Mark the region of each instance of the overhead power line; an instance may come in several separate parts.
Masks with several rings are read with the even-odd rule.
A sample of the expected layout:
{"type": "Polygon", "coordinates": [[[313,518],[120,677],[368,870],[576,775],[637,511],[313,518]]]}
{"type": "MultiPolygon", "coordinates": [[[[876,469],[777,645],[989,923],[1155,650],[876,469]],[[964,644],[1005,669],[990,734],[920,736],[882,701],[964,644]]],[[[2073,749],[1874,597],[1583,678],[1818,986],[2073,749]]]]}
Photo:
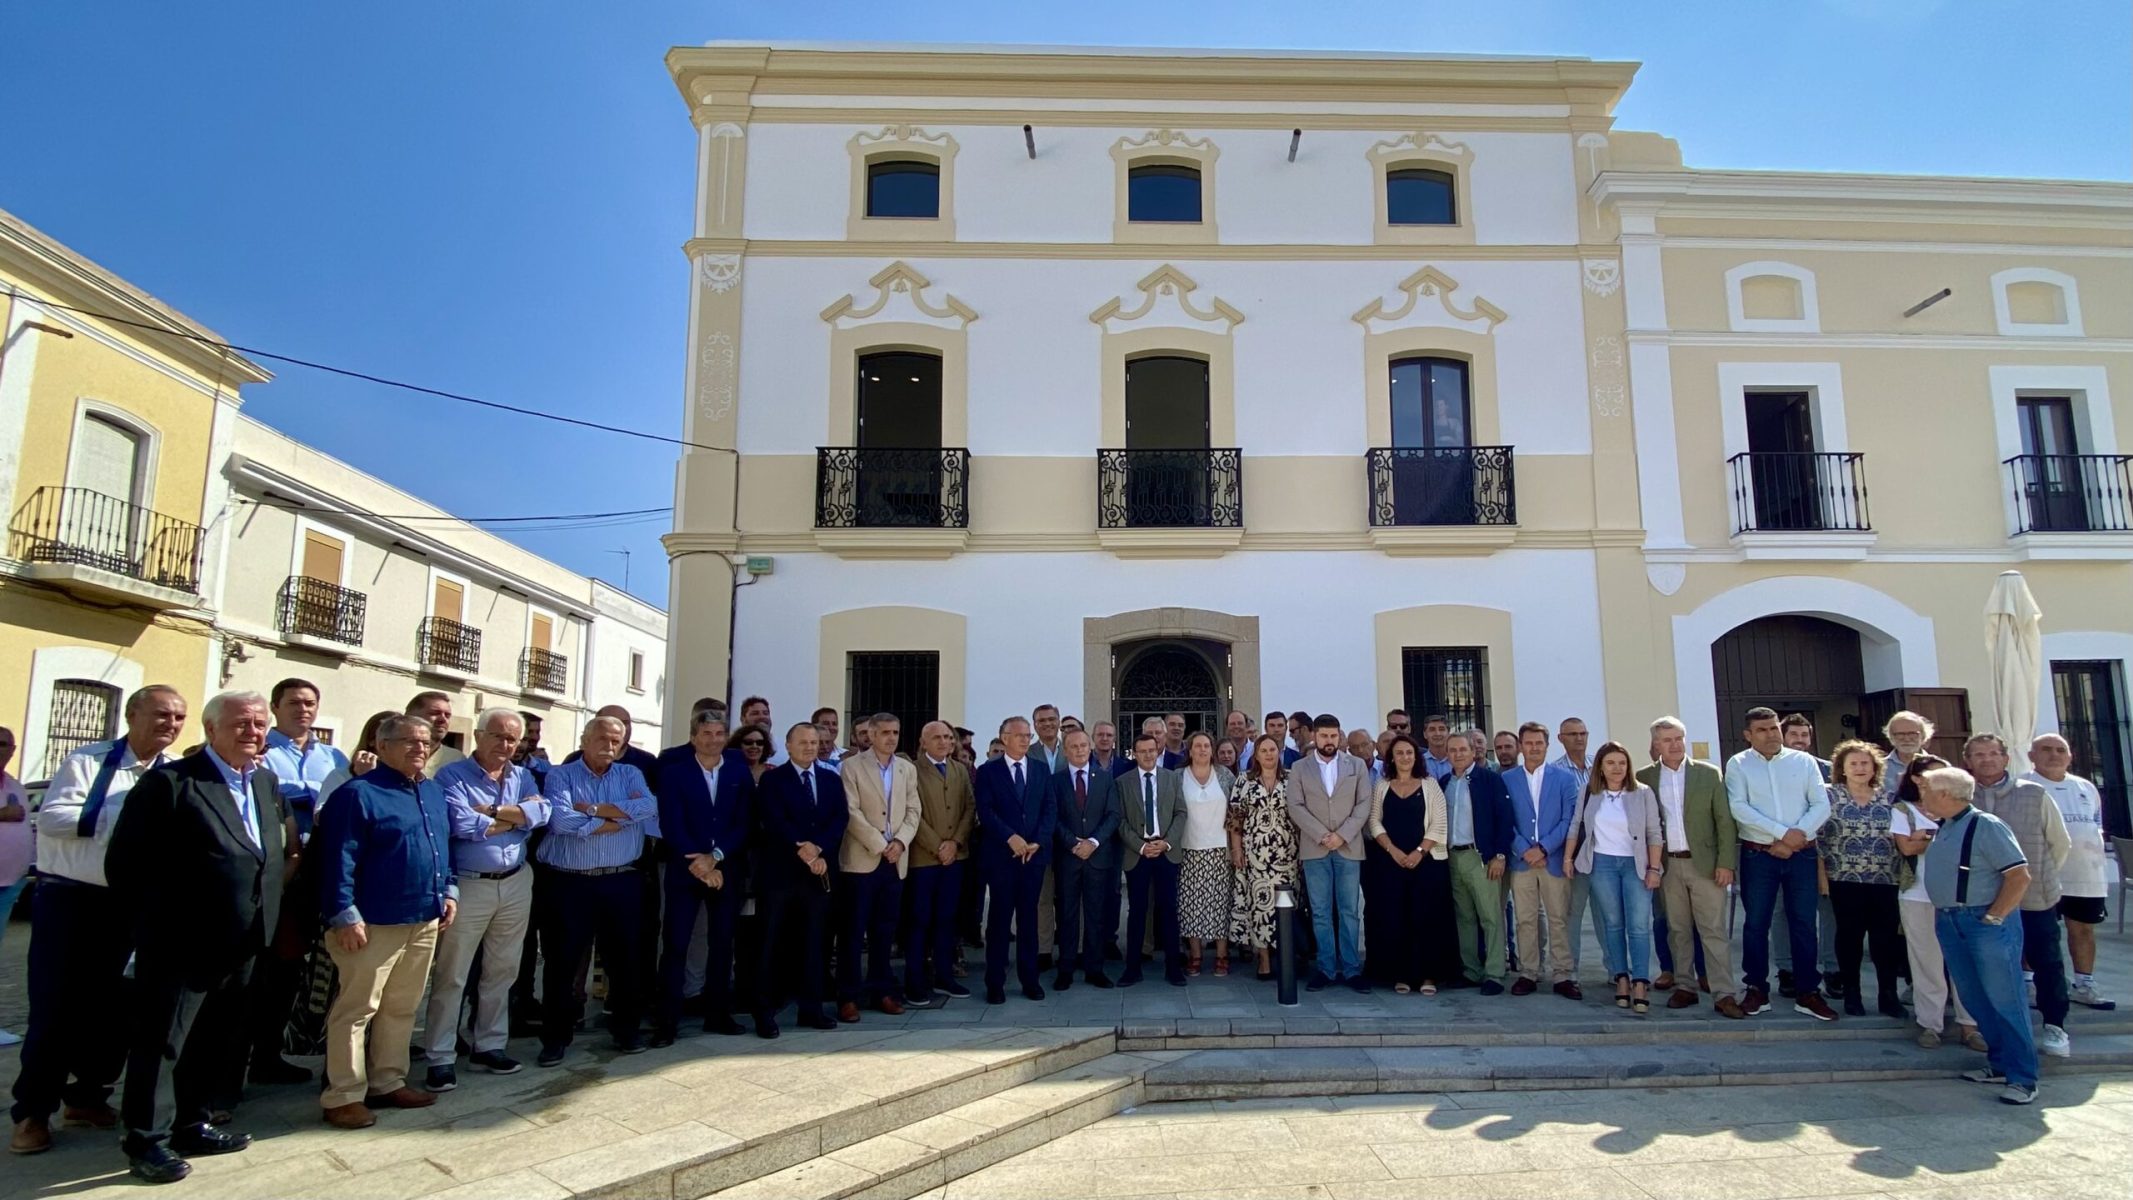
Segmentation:
{"type": "Polygon", "coordinates": [[[670,514],[671,506],[601,512],[531,515],[464,517],[443,513],[407,514],[403,515],[381,514],[361,509],[337,509],[308,504],[239,498],[239,502],[263,507],[322,514],[363,516],[381,520],[408,521],[430,521],[477,524],[531,522],[586,521],[614,518],[637,518],[670,514]]]}
{"type": "Polygon", "coordinates": [[[600,423],[481,398],[231,342],[164,325],[140,321],[90,309],[64,304],[34,296],[26,296],[10,285],[7,295],[26,298],[38,305],[117,324],[200,342],[220,349],[447,400],[619,435],[698,449],[732,452],[729,448],[712,446],[665,435],[600,423]]]}

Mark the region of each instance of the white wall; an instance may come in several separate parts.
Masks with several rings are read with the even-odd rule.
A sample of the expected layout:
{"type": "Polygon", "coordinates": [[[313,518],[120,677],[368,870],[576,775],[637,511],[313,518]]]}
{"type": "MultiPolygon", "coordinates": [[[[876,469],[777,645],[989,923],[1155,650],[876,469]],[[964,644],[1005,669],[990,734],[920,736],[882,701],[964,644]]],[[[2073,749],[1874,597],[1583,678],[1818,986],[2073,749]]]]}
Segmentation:
{"type": "Polygon", "coordinates": [[[909,605],[962,613],[967,621],[966,726],[982,731],[1050,696],[1077,708],[1083,688],[1083,618],[1161,606],[1194,607],[1260,618],[1261,706],[1333,712],[1352,725],[1379,723],[1374,613],[1418,605],[1453,604],[1512,609],[1519,713],[1495,709],[1496,725],[1581,714],[1604,737],[1604,692],[1598,655],[1597,587],[1588,551],[1508,551],[1483,559],[1418,562],[1369,553],[1242,552],[1205,562],[1123,560],[1097,553],[963,555],[943,562],[849,562],[818,554],[779,554],[774,574],[738,590],[735,695],[763,694],[783,720],[843,697],[817,695],[821,618],[825,613],[881,605],[909,605]]]}
{"type": "MultiPolygon", "coordinates": [[[[977,454],[1088,456],[1097,447],[1103,332],[1087,316],[1106,301],[1122,295],[1130,312],[1142,298],[1134,286],[1163,260],[1087,261],[913,258],[906,261],[932,281],[929,302],[951,293],[980,314],[968,328],[971,451],[977,454]]],[[[1345,262],[1170,261],[1200,285],[1192,298],[1203,310],[1218,296],[1245,314],[1234,332],[1239,443],[1251,454],[1360,454],[1367,448],[1362,327],[1351,316],[1374,298],[1399,301],[1398,282],[1432,259],[1420,252],[1413,260],[1345,262]]],[[[848,292],[864,307],[876,294],[866,281],[885,264],[877,259],[750,257],[742,325],[740,449],[749,454],[809,454],[826,436],[830,330],[818,313],[848,292]]],[[[1503,437],[1526,454],[1583,454],[1591,449],[1578,262],[1442,260],[1435,265],[1461,284],[1453,302],[1463,308],[1483,297],[1510,315],[1495,331],[1503,437]]]]}
{"type": "MultiPolygon", "coordinates": [[[[1049,124],[1033,113],[1038,156],[1029,159],[1019,125],[921,125],[928,134],[950,133],[956,140],[954,215],[960,241],[1110,242],[1113,234],[1116,165],[1110,150],[1121,137],[1137,142],[1151,132],[1147,126],[1096,126],[1080,115],[1080,124],[1049,124]]],[[[1264,129],[1179,129],[1192,139],[1209,138],[1218,149],[1215,217],[1224,244],[1367,244],[1372,242],[1375,176],[1368,154],[1372,146],[1401,136],[1393,131],[1307,131],[1294,164],[1286,161],[1291,131],[1277,114],[1264,129]]],[[[757,123],[749,128],[745,228],[749,239],[841,240],[845,235],[850,189],[850,138],[880,126],[757,123]]],[[[1470,188],[1476,240],[1483,244],[1575,244],[1578,234],[1572,138],[1566,133],[1460,132],[1441,135],[1473,151],[1470,188]]],[[[1428,117],[1417,117],[1417,130],[1429,130],[1428,117]]]]}

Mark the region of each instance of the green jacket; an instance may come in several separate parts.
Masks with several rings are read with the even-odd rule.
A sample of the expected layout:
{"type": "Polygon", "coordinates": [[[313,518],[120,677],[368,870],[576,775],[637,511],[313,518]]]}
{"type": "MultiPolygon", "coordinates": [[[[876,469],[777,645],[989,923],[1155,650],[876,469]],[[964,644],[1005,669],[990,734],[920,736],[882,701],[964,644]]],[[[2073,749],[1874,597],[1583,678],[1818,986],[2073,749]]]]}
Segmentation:
{"type": "MultiPolygon", "coordinates": [[[[1685,829],[1693,867],[1700,875],[1712,876],[1718,868],[1738,871],[1739,841],[1736,822],[1729,803],[1721,770],[1713,764],[1691,759],[1685,763],[1687,774],[1683,805],[1685,829]]],[[[1636,773],[1638,781],[1651,788],[1656,797],[1660,791],[1660,766],[1654,762],[1636,773]]],[[[1662,819],[1666,807],[1661,803],[1662,819]]]]}

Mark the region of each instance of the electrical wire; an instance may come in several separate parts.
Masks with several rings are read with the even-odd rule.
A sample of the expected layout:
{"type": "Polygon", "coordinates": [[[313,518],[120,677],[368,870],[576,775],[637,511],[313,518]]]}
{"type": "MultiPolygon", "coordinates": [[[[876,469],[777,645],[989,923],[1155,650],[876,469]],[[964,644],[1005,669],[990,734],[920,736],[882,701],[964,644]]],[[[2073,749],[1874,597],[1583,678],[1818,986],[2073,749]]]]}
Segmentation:
{"type": "Polygon", "coordinates": [[[368,510],[331,508],[294,502],[284,503],[239,497],[236,502],[261,507],[318,514],[362,516],[380,520],[409,521],[429,521],[476,524],[589,521],[612,518],[643,518],[671,514],[671,506],[602,512],[480,517],[465,517],[444,513],[396,515],[374,513],[368,510]]]}

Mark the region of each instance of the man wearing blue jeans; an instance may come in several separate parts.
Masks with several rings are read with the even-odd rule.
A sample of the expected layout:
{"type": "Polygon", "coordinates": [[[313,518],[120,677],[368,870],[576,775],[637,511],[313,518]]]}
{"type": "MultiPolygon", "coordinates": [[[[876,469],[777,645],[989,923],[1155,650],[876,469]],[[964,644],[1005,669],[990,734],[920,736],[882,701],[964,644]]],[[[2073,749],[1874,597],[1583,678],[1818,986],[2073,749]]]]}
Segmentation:
{"type": "Polygon", "coordinates": [[[1920,780],[1920,807],[1939,824],[1920,859],[1919,871],[1936,914],[1936,933],[1949,974],[1989,1046],[1987,1067],[1962,1073],[1971,1082],[2003,1086],[1998,1098],[2008,1104],[2027,1105],[2035,1100],[2039,1075],[2038,1053],[2030,1027],[2022,971],[2024,940],[2021,925],[2008,920],[2017,910],[2032,879],[2029,864],[2013,831],[1997,817],[1971,806],[1977,786],[1973,775],[1957,767],[1928,771],[1920,780]],[[1995,890],[1989,903],[1978,903],[1989,887],[1995,890]]]}
{"type": "Polygon", "coordinates": [[[1795,965],[1796,1011],[1823,1021],[1835,1021],[1836,1014],[1821,996],[1819,972],[1815,969],[1818,892],[1817,852],[1813,840],[1831,812],[1827,792],[1814,756],[1784,746],[1777,712],[1758,706],[1745,713],[1745,733],[1751,747],[1732,757],[1726,768],[1727,799],[1742,841],[1738,879],[1745,907],[1743,945],[1744,1012],[1752,1017],[1768,1010],[1771,915],[1782,898],[1795,965]]]}
{"type": "Polygon", "coordinates": [[[1292,766],[1286,806],[1299,832],[1300,865],[1311,908],[1318,960],[1306,986],[1314,992],[1343,979],[1358,994],[1372,990],[1362,971],[1360,947],[1360,867],[1364,852],[1361,836],[1370,805],[1368,769],[1360,759],[1343,752],[1339,718],[1326,713],[1312,723],[1312,753],[1292,766]]]}

